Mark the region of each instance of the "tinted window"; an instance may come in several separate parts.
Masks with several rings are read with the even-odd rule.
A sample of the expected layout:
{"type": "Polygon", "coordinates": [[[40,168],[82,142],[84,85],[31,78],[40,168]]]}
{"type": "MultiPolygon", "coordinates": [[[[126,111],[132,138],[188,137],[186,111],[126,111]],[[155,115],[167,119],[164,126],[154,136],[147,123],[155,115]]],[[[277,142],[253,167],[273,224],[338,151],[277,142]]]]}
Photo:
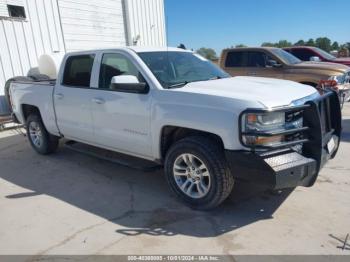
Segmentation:
{"type": "Polygon", "coordinates": [[[305,49],[293,49],[292,52],[292,54],[298,58],[303,61],[310,61],[310,58],[315,55],[312,51],[305,49]]]}
{"type": "Polygon", "coordinates": [[[245,52],[228,52],[227,55],[225,63],[225,67],[241,67],[245,66],[244,60],[245,54],[245,52]]]}
{"type": "Polygon", "coordinates": [[[103,57],[100,70],[99,84],[99,88],[110,89],[111,85],[111,81],[114,76],[127,75],[132,75],[138,78],[140,82],[145,82],[145,81],[137,69],[131,61],[124,56],[120,54],[104,54],[103,57]]]}
{"type": "Polygon", "coordinates": [[[275,60],[263,52],[255,51],[246,51],[244,52],[232,52],[228,53],[226,63],[226,67],[259,67],[263,68],[268,66],[269,64],[269,60],[275,60]]]}
{"type": "Polygon", "coordinates": [[[84,87],[90,87],[90,83],[91,73],[93,65],[94,59],[94,55],[81,55],[77,56],[72,56],[67,59],[65,67],[63,81],[63,85],[69,86],[84,87]]]}
{"type": "Polygon", "coordinates": [[[266,63],[268,59],[266,54],[262,52],[248,52],[248,60],[247,67],[266,67],[266,63]]]}

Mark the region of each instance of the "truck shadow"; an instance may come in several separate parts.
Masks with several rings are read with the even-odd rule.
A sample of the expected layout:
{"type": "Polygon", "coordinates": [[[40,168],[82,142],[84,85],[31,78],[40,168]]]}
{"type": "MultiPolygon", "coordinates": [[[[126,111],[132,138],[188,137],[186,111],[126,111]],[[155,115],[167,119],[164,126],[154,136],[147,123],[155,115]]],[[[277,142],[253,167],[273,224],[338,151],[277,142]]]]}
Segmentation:
{"type": "Polygon", "coordinates": [[[46,195],[52,197],[112,222],[116,225],[115,233],[130,236],[145,234],[155,236],[162,235],[166,236],[183,235],[198,237],[215,237],[259,221],[273,218],[273,214],[288,197],[292,190],[285,191],[279,194],[266,193],[264,189],[242,182],[237,182],[234,190],[228,200],[222,205],[214,210],[206,212],[191,210],[178,201],[169,191],[161,170],[154,172],[142,172],[74,152],[64,147],[60,148],[57,154],[45,157],[35,154],[23,137],[17,135],[0,139],[0,154],[1,178],[21,188],[19,193],[5,196],[9,202],[22,198],[35,197],[39,195],[46,195]]]}

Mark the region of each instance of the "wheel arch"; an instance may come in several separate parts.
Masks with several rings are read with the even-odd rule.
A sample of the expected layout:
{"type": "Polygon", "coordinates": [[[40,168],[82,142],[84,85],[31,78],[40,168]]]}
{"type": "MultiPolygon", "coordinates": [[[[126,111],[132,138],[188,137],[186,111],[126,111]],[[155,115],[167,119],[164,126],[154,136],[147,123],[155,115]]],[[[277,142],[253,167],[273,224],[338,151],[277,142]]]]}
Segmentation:
{"type": "Polygon", "coordinates": [[[161,157],[160,161],[163,162],[165,158],[167,152],[172,145],[178,141],[186,137],[193,136],[200,136],[209,137],[215,141],[223,148],[224,148],[224,143],[222,138],[218,135],[217,134],[201,130],[177,126],[172,126],[168,125],[162,127],[160,135],[159,147],[160,157],[161,157]]]}
{"type": "Polygon", "coordinates": [[[41,119],[41,116],[40,109],[36,106],[28,104],[23,104],[21,105],[21,109],[23,120],[25,123],[29,115],[33,114],[37,114],[41,119]]]}

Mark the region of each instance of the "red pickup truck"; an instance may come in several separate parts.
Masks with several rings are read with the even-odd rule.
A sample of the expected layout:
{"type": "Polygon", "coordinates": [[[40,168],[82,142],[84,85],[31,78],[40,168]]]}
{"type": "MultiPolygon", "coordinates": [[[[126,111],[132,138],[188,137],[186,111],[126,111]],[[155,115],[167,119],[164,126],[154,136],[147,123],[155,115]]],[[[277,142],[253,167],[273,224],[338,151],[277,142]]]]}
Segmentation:
{"type": "Polygon", "coordinates": [[[292,54],[300,59],[300,60],[305,61],[314,61],[329,62],[341,64],[345,65],[350,66],[350,58],[337,58],[325,51],[321,49],[316,47],[302,46],[294,46],[296,47],[292,47],[284,48],[284,50],[292,54]]]}

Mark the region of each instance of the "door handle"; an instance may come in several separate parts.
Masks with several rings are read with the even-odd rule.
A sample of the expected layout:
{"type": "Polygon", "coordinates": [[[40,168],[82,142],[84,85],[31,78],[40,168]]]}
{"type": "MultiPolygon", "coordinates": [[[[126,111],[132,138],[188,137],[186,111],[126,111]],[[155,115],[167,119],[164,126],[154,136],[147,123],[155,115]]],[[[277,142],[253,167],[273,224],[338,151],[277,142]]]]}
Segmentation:
{"type": "Polygon", "coordinates": [[[251,76],[256,76],[258,74],[255,72],[251,72],[247,74],[251,76]]]}
{"type": "Polygon", "coordinates": [[[54,95],[56,98],[60,100],[64,98],[64,95],[60,93],[54,95]]]}
{"type": "Polygon", "coordinates": [[[92,101],[93,102],[97,104],[104,104],[105,102],[103,99],[99,98],[93,98],[92,101]]]}

